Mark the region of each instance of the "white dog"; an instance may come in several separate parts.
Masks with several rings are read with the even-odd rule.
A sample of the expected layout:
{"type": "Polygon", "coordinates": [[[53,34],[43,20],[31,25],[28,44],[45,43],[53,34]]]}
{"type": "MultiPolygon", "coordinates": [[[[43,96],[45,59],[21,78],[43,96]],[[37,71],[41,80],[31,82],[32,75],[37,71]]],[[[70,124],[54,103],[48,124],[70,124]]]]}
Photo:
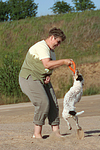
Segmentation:
{"type": "Polygon", "coordinates": [[[78,119],[77,115],[79,115],[83,113],[85,111],[77,112],[75,110],[75,104],[80,101],[81,97],[83,93],[83,84],[84,80],[81,74],[80,75],[78,70],[76,70],[75,73],[74,77],[74,81],[73,85],[67,93],[65,94],[63,104],[63,108],[62,117],[63,117],[66,122],[67,120],[68,127],[70,131],[72,128],[68,120],[68,118],[72,117],[76,122],[77,129],[81,129],[80,125],[79,127],[78,119]]]}

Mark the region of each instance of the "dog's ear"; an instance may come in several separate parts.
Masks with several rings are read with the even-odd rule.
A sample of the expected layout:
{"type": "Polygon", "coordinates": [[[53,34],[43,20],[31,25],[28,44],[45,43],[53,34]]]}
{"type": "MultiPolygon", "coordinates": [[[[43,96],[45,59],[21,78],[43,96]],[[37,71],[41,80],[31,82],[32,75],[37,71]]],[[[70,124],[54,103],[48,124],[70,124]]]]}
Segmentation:
{"type": "Polygon", "coordinates": [[[82,75],[78,75],[77,79],[75,80],[79,81],[77,80],[81,81],[83,80],[83,79],[82,75]]]}

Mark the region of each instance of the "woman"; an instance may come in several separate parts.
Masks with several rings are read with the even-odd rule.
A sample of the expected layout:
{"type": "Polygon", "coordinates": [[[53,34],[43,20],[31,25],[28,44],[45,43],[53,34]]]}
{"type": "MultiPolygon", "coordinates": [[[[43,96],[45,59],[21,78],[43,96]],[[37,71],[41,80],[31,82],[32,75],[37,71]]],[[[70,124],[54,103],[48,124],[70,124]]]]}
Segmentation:
{"type": "MultiPolygon", "coordinates": [[[[48,38],[39,42],[38,42],[31,47],[27,53],[26,57],[22,66],[19,76],[19,83],[22,90],[29,98],[35,107],[34,118],[34,133],[33,137],[38,138],[42,138],[42,127],[45,123],[45,120],[47,116],[48,118],[49,124],[51,125],[52,129],[53,132],[58,131],[59,127],[60,120],[59,119],[59,110],[57,100],[52,86],[50,80],[50,76],[52,73],[53,69],[58,67],[62,65],[66,65],[68,66],[72,64],[72,59],[66,59],[56,60],[55,55],[54,49],[60,45],[62,41],[63,41],[67,38],[66,37],[62,30],[55,27],[54,26],[49,32],[48,38]]],[[[61,136],[59,132],[57,132],[56,136],[61,136]]]]}

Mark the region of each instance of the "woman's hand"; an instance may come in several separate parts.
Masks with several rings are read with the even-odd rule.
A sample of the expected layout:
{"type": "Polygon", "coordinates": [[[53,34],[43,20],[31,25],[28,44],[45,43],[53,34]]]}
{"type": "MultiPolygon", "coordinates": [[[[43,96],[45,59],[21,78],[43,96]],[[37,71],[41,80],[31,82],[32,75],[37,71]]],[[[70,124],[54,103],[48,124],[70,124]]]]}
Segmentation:
{"type": "Polygon", "coordinates": [[[74,60],[70,59],[64,59],[64,64],[68,66],[70,66],[74,63],[71,62],[74,60]]]}
{"type": "Polygon", "coordinates": [[[45,84],[48,84],[50,81],[50,76],[47,76],[45,80],[44,81],[45,84]]]}

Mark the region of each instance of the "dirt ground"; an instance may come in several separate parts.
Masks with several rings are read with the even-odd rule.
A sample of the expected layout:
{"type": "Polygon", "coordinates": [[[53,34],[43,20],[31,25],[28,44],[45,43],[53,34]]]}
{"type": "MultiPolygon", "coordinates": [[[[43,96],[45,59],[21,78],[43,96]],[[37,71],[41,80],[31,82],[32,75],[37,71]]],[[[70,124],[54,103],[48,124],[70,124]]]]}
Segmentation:
{"type": "MultiPolygon", "coordinates": [[[[77,68],[82,75],[83,75],[84,81],[84,85],[83,90],[87,90],[86,89],[94,86],[95,87],[100,87],[100,62],[95,62],[97,63],[91,63],[87,64],[89,63],[86,64],[76,65],[76,70],[77,68]]],[[[53,86],[55,90],[55,92],[60,90],[61,86],[67,85],[69,81],[71,74],[72,76],[72,71],[66,66],[62,66],[54,70],[53,75],[52,73],[51,79],[53,86]]]]}
{"type": "Polygon", "coordinates": [[[76,134],[76,128],[74,120],[72,119],[69,120],[72,125],[73,130],[69,131],[66,123],[63,119],[61,115],[63,107],[62,106],[63,99],[58,99],[59,106],[60,112],[60,132],[65,136],[61,138],[56,137],[52,132],[47,120],[46,121],[45,126],[44,124],[43,129],[42,136],[43,134],[43,139],[36,139],[32,138],[34,127],[32,122],[33,120],[34,108],[31,103],[32,102],[26,103],[15,104],[7,105],[1,105],[0,108],[0,150],[100,150],[100,95],[95,95],[93,96],[83,96],[81,100],[77,105],[76,103],[76,110],[79,111],[84,110],[85,112],[81,115],[79,117],[79,123],[82,128],[84,132],[84,139],[81,140],[77,139],[76,134]]]}

